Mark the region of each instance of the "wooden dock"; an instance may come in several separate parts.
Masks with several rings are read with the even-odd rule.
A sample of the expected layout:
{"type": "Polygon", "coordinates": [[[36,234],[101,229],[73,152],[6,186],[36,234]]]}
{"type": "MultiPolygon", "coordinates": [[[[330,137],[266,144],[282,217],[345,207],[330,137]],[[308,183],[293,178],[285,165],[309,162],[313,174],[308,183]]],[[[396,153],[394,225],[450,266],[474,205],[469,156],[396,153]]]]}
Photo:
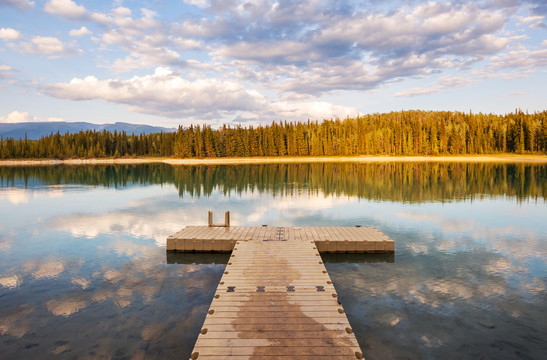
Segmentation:
{"type": "Polygon", "coordinates": [[[315,359],[362,359],[363,355],[331,280],[324,266],[319,252],[371,252],[394,253],[393,241],[376,229],[355,227],[266,227],[193,226],[183,229],[167,239],[167,250],[200,252],[205,251],[232,252],[191,355],[191,359],[315,359]]]}
{"type": "Polygon", "coordinates": [[[312,241],[316,244],[318,252],[335,253],[394,253],[394,241],[374,227],[281,227],[257,226],[253,227],[237,226],[228,227],[196,226],[189,226],[170,236],[167,240],[167,251],[201,252],[231,252],[237,241],[272,241],[279,240],[281,234],[287,240],[312,241]]]}

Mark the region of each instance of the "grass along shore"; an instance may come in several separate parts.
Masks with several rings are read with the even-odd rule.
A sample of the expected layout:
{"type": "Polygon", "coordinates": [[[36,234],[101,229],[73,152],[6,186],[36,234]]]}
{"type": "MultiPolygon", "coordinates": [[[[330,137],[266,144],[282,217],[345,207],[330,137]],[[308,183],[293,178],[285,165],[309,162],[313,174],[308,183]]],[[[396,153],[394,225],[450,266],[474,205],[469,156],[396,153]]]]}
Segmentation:
{"type": "Polygon", "coordinates": [[[516,163],[547,163],[547,155],[529,154],[491,154],[486,155],[454,155],[432,156],[384,156],[380,155],[358,156],[291,157],[253,157],[231,158],[186,158],[182,159],[172,158],[102,158],[80,159],[66,159],[62,160],[52,159],[20,159],[0,160],[0,166],[34,166],[57,165],[94,165],[117,164],[131,164],[164,163],[174,165],[219,165],[281,163],[309,163],[332,162],[370,163],[387,162],[493,162],[516,163]]]}

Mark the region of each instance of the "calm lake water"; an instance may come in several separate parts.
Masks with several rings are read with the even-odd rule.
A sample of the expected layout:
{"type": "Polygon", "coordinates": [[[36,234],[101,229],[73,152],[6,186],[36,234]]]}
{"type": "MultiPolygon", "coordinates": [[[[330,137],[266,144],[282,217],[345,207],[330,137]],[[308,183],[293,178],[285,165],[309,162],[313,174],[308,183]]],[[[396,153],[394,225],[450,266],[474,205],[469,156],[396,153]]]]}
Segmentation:
{"type": "Polygon", "coordinates": [[[0,168],[0,358],[5,359],[83,358],[142,359],[188,358],[226,263],[227,255],[197,254],[172,255],[165,252],[165,238],[185,225],[206,225],[208,210],[213,210],[219,220],[226,209],[231,211],[231,225],[314,226],[375,226],[395,240],[396,255],[323,255],[325,263],[367,359],[545,359],[547,347],[547,165],[458,164],[317,164],[175,167],[161,164],[130,166],[80,166],[0,168]]]}

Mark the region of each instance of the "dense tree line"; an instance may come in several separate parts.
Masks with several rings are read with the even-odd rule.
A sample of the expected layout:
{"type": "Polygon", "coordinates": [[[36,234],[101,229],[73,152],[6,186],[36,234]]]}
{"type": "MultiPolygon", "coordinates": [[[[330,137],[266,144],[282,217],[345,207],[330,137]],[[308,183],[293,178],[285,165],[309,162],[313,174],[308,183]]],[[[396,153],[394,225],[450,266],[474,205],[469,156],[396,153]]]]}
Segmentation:
{"type": "Polygon", "coordinates": [[[172,156],[175,133],[156,133],[146,135],[142,134],[138,135],[133,134],[129,135],[124,132],[115,132],[88,130],[75,133],[67,133],[63,135],[58,132],[41,138],[37,140],[30,140],[26,138],[17,140],[10,138],[6,140],[2,138],[0,142],[0,157],[4,159],[17,158],[55,158],[59,159],[70,158],[93,158],[135,156],[172,156]]]}
{"type": "Polygon", "coordinates": [[[51,134],[36,141],[24,139],[0,139],[0,158],[75,158],[134,156],[171,156],[185,158],[271,156],[343,156],[376,154],[401,155],[480,154],[505,152],[518,153],[547,153],[547,111],[527,115],[521,111],[504,115],[463,113],[459,112],[402,111],[382,114],[373,114],[351,118],[300,123],[286,122],[275,122],[267,126],[231,127],[225,125],[215,130],[208,126],[191,126],[187,128],[180,127],[176,133],[164,133],[144,135],[88,131],[74,134],[51,134]]]}
{"type": "Polygon", "coordinates": [[[472,200],[485,197],[509,196],[521,200],[536,200],[547,199],[547,166],[540,164],[527,164],[402,162],[364,164],[348,163],[313,163],[193,166],[172,166],[165,164],[61,166],[5,167],[0,167],[0,187],[41,188],[45,185],[80,184],[88,186],[123,187],[138,184],[145,186],[151,184],[173,184],[178,190],[180,196],[207,197],[217,192],[227,195],[249,193],[271,193],[276,196],[292,196],[296,194],[307,194],[313,197],[322,196],[350,196],[372,200],[420,203],[424,202],[472,200]]]}

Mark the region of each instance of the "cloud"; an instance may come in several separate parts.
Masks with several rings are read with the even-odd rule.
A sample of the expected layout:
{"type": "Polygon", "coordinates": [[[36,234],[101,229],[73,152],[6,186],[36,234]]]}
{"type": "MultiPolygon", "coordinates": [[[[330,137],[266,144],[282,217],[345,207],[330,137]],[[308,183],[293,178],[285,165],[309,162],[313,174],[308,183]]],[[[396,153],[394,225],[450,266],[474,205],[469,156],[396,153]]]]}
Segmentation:
{"type": "Polygon", "coordinates": [[[39,279],[44,278],[56,278],[60,274],[65,271],[65,266],[63,262],[59,261],[51,261],[53,260],[45,261],[40,261],[28,260],[24,265],[25,271],[31,274],[35,278],[39,279]]]}
{"type": "MultiPolygon", "coordinates": [[[[0,80],[3,79],[8,79],[12,77],[15,70],[10,66],[6,65],[0,65],[0,80]]],[[[2,86],[1,84],[0,86],[2,86]]],[[[1,119],[0,121],[1,123],[1,119]]]]}
{"type": "Polygon", "coordinates": [[[342,106],[323,101],[296,102],[292,101],[271,101],[254,89],[248,89],[233,81],[204,78],[193,80],[187,80],[171,69],[159,67],[152,75],[136,76],[126,80],[118,79],[100,80],[93,76],[72,79],[69,83],[59,83],[50,85],[45,88],[46,93],[57,98],[80,100],[101,99],[127,105],[131,111],[168,117],[188,117],[214,118],[244,111],[247,115],[245,120],[263,121],[280,120],[299,120],[344,117],[348,115],[354,116],[359,113],[354,107],[342,106]]]}
{"type": "Polygon", "coordinates": [[[20,112],[16,110],[7,115],[7,116],[0,117],[0,122],[3,123],[13,123],[30,122],[34,120],[34,116],[33,118],[29,113],[25,112],[20,112]]]}
{"type": "MultiPolygon", "coordinates": [[[[47,0],[43,12],[79,22],[68,34],[74,37],[94,34],[91,40],[99,46],[91,51],[100,67],[119,73],[141,70],[136,78],[124,79],[116,74],[105,80],[91,71],[88,78],[79,75],[70,82],[45,86],[51,96],[73,99],[99,99],[127,105],[133,111],[173,118],[194,117],[203,120],[214,118],[247,120],[279,118],[296,114],[308,118],[324,114],[328,117],[356,110],[322,101],[337,91],[369,91],[408,79],[425,78],[431,86],[415,87],[396,92],[395,96],[415,96],[442,92],[448,89],[466,87],[486,78],[525,76],[543,66],[541,50],[526,48],[520,27],[528,28],[542,21],[541,0],[526,3],[509,0],[440,2],[410,1],[395,2],[283,1],[249,0],[245,1],[189,0],[184,2],[196,6],[181,20],[168,20],[159,8],[140,8],[117,1],[108,10],[75,0],[47,0]],[[159,67],[172,69],[173,74],[162,80],[151,72],[159,67]],[[295,107],[301,106],[313,112],[307,116],[295,107]],[[191,91],[204,91],[208,93],[190,97],[191,91]],[[290,99],[304,99],[313,101],[287,101],[290,99]],[[121,89],[119,95],[112,88],[121,89]]],[[[41,34],[18,44],[7,44],[16,50],[53,57],[83,53],[74,39],[65,43],[63,39],[41,34]]],[[[21,40],[23,36],[13,29],[2,29],[4,38],[21,40]]]]}
{"type": "Polygon", "coordinates": [[[72,19],[78,19],[83,17],[88,12],[84,6],[78,5],[74,2],[70,0],[50,0],[44,7],[44,12],[51,14],[60,15],[72,19]]]}
{"type": "Polygon", "coordinates": [[[138,112],[173,117],[191,116],[212,117],[217,116],[221,113],[242,110],[256,110],[263,106],[265,100],[263,96],[256,91],[246,89],[239,83],[206,78],[190,81],[183,78],[168,68],[157,68],[153,75],[137,76],[127,80],[112,79],[100,80],[93,76],[72,79],[69,83],[61,83],[50,85],[45,89],[48,94],[55,97],[76,100],[100,99],[128,105],[130,110],[138,112]]]}
{"type": "Polygon", "coordinates": [[[428,95],[436,93],[440,91],[440,89],[436,87],[426,87],[424,88],[413,88],[400,91],[395,93],[394,96],[399,97],[411,97],[415,96],[428,95]]]}
{"type": "Polygon", "coordinates": [[[504,51],[515,38],[500,34],[507,20],[501,11],[483,8],[473,3],[422,3],[412,7],[404,5],[393,11],[340,7],[318,2],[298,2],[272,5],[265,2],[251,2],[213,18],[186,21],[173,26],[174,33],[196,39],[200,38],[215,41],[219,45],[209,55],[236,69],[236,74],[243,79],[257,82],[283,93],[319,95],[338,90],[369,90],[390,82],[418,75],[429,75],[447,69],[467,70],[472,63],[480,61],[486,56],[504,51]]]}
{"type": "Polygon", "coordinates": [[[62,16],[70,20],[84,20],[96,22],[100,24],[106,25],[112,22],[112,18],[103,13],[93,12],[89,12],[84,6],[76,4],[76,3],[70,0],[50,0],[44,7],[44,11],[49,14],[62,16]]]}
{"type": "Polygon", "coordinates": [[[8,334],[17,338],[21,338],[27,332],[32,328],[28,316],[34,311],[34,307],[32,307],[26,304],[21,304],[16,310],[8,313],[9,315],[0,318],[0,335],[4,335],[8,334]]]}
{"type": "Polygon", "coordinates": [[[519,97],[527,94],[526,93],[526,92],[519,91],[517,92],[512,92],[505,95],[503,96],[508,97],[519,97]]]}
{"type": "Polygon", "coordinates": [[[9,28],[0,28],[0,39],[5,40],[19,40],[23,37],[22,36],[19,31],[9,28]]]}
{"type": "Polygon", "coordinates": [[[495,69],[507,69],[511,68],[515,69],[519,69],[519,71],[531,71],[538,68],[547,68],[547,49],[536,50],[518,49],[519,50],[514,50],[497,55],[490,58],[491,66],[495,69]]]}
{"type": "Polygon", "coordinates": [[[519,20],[517,24],[518,25],[520,26],[525,25],[529,26],[531,28],[541,28],[543,24],[544,17],[542,16],[534,15],[536,16],[518,17],[519,20]]]}
{"type": "Polygon", "coordinates": [[[20,276],[16,275],[12,275],[14,276],[9,276],[1,278],[0,279],[0,286],[12,289],[17,287],[21,284],[22,280],[20,276]]]}
{"type": "Polygon", "coordinates": [[[181,56],[176,51],[160,46],[156,46],[150,43],[150,41],[144,40],[141,42],[133,42],[128,46],[132,54],[122,59],[116,59],[111,65],[112,69],[119,72],[123,72],[140,68],[161,65],[182,65],[186,63],[181,60],[181,56]]]}
{"type": "Polygon", "coordinates": [[[84,26],[83,26],[79,29],[74,29],[69,31],[69,35],[75,37],[77,37],[86,35],[90,35],[93,33],[84,26]]]}
{"type": "Polygon", "coordinates": [[[60,189],[51,187],[40,190],[34,190],[19,188],[4,188],[0,189],[0,199],[6,200],[10,203],[15,205],[28,203],[32,198],[46,197],[53,198],[58,198],[64,196],[64,191],[60,189]]]}
{"type": "Polygon", "coordinates": [[[35,4],[33,1],[25,0],[0,0],[0,7],[4,6],[9,7],[13,7],[22,10],[27,10],[33,8],[35,4]]]}
{"type": "Polygon", "coordinates": [[[220,48],[211,54],[215,56],[220,56],[224,58],[236,58],[246,60],[250,60],[258,62],[285,63],[290,63],[290,64],[318,59],[318,55],[310,54],[310,44],[306,44],[301,42],[291,41],[277,41],[268,43],[240,42],[230,45],[220,47],[220,48]]]}
{"type": "Polygon", "coordinates": [[[33,122],[42,122],[46,121],[50,122],[61,121],[65,121],[65,119],[56,117],[43,118],[30,115],[28,112],[22,112],[15,110],[5,116],[0,116],[0,123],[10,123],[33,122]]]}
{"type": "Polygon", "coordinates": [[[210,6],[210,4],[208,0],[183,0],[183,2],[192,5],[194,5],[201,8],[205,8],[209,6],[210,6]]]}
{"type": "Polygon", "coordinates": [[[31,197],[29,192],[23,189],[2,189],[0,192],[0,199],[1,199],[5,200],[14,205],[28,203],[31,197]]]}
{"type": "Polygon", "coordinates": [[[271,117],[277,117],[277,120],[296,119],[303,121],[307,119],[314,120],[320,120],[332,118],[344,118],[348,116],[358,117],[359,113],[356,108],[348,106],[336,105],[329,102],[321,101],[297,102],[280,101],[278,102],[274,102],[270,105],[269,110],[271,114],[271,117]]]}
{"type": "Polygon", "coordinates": [[[484,36],[501,29],[506,21],[502,14],[483,10],[472,4],[460,4],[426,3],[413,8],[403,7],[393,13],[381,14],[361,11],[346,21],[340,21],[326,27],[316,41],[325,44],[340,42],[349,46],[354,43],[362,50],[372,52],[381,58],[397,56],[403,56],[413,53],[418,54],[432,52],[439,56],[450,53],[457,55],[464,55],[477,47],[468,48],[469,43],[477,40],[481,43],[486,42],[484,36]]]}
{"type": "Polygon", "coordinates": [[[400,91],[395,93],[394,96],[399,97],[410,97],[424,95],[428,95],[441,92],[448,89],[448,90],[461,87],[468,87],[474,84],[476,80],[470,78],[466,78],[461,76],[443,76],[438,80],[436,85],[431,85],[421,88],[413,88],[400,91]]]}
{"type": "MultiPolygon", "coordinates": [[[[528,0],[529,3],[533,5],[531,10],[533,14],[544,16],[547,16],[547,3],[543,0],[528,0]]],[[[545,24],[543,24],[542,27],[545,27],[545,24]]]]}
{"type": "Polygon", "coordinates": [[[132,14],[132,10],[128,8],[124,7],[117,7],[112,10],[112,13],[119,16],[129,16],[132,14]]]}
{"type": "Polygon", "coordinates": [[[88,19],[100,23],[107,28],[96,41],[100,43],[103,49],[120,49],[128,55],[108,61],[104,66],[108,67],[118,72],[123,72],[135,69],[160,66],[183,67],[187,66],[187,62],[181,58],[180,51],[203,49],[207,48],[197,40],[173,36],[165,24],[157,20],[158,14],[154,11],[144,8],[140,9],[141,17],[132,17],[133,13],[129,8],[119,7],[112,10],[109,15],[96,13],[88,19]]]}
{"type": "Polygon", "coordinates": [[[74,54],[79,55],[84,52],[80,49],[76,49],[69,46],[57,38],[53,37],[34,36],[31,41],[27,42],[21,44],[21,50],[23,53],[39,55],[45,55],[58,56],[63,55],[74,54]]]}
{"type": "Polygon", "coordinates": [[[75,313],[84,308],[87,307],[87,303],[84,299],[70,298],[59,300],[51,300],[46,303],[47,309],[54,315],[67,317],[74,313],[75,313]]]}
{"type": "Polygon", "coordinates": [[[8,239],[1,237],[0,238],[0,251],[6,251],[10,249],[11,249],[12,245],[12,241],[8,239]]]}

